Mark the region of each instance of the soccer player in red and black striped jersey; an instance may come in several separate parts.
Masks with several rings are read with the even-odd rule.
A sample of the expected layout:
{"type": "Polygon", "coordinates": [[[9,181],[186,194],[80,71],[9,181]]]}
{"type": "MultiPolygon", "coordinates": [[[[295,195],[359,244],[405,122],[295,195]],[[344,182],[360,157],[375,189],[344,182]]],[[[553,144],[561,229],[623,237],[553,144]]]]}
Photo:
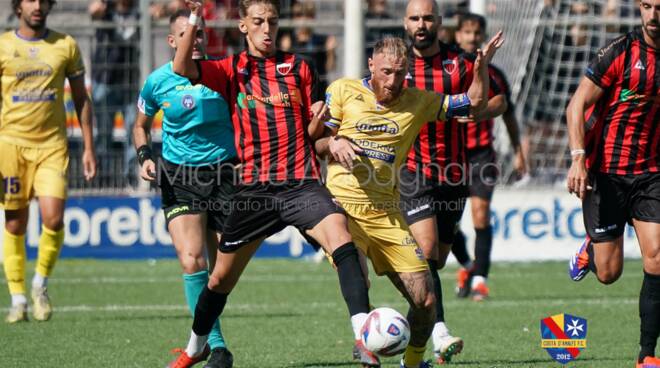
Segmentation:
{"type": "MultiPolygon", "coordinates": [[[[483,121],[468,123],[466,142],[471,210],[475,233],[475,258],[473,263],[467,251],[465,235],[460,231],[456,234],[452,248],[452,252],[463,267],[459,268],[457,275],[457,296],[468,297],[478,301],[488,297],[489,289],[486,282],[489,273],[492,244],[492,230],[490,222],[490,205],[495,185],[499,177],[495,154],[493,133],[494,119],[488,119],[483,121]]],[[[490,78],[495,82],[490,91],[491,102],[497,99],[505,99],[506,103],[501,107],[504,111],[503,117],[515,156],[514,161],[514,169],[522,176],[525,172],[525,160],[521,149],[518,125],[515,115],[515,108],[510,98],[510,89],[504,73],[492,63],[489,67],[490,78]]],[[[456,42],[461,49],[469,53],[473,53],[485,42],[486,32],[486,20],[482,15],[467,13],[460,16],[455,34],[456,42]]]]}
{"type": "Polygon", "coordinates": [[[660,367],[660,359],[655,358],[655,349],[660,331],[660,0],[640,0],[639,5],[643,26],[612,41],[598,52],[579,85],[567,109],[567,116],[572,163],[569,171],[567,184],[569,192],[574,193],[582,200],[585,227],[588,237],[571,261],[569,271],[573,280],[579,281],[591,270],[602,284],[614,283],[621,276],[623,265],[623,237],[625,224],[629,223],[635,228],[642,255],[644,276],[640,294],[639,307],[641,322],[640,350],[637,367],[660,367]]]}
{"type": "MultiPolygon", "coordinates": [[[[175,367],[190,367],[201,359],[212,324],[222,312],[228,297],[260,243],[267,237],[290,225],[296,226],[305,236],[318,243],[332,257],[338,273],[342,293],[348,306],[354,332],[358,336],[369,309],[367,283],[361,269],[357,250],[347,229],[347,216],[320,182],[320,172],[311,139],[317,132],[319,117],[325,114],[314,68],[305,60],[296,55],[277,51],[275,43],[278,28],[279,0],[239,0],[239,29],[246,37],[248,50],[220,61],[192,61],[193,41],[202,6],[200,1],[186,0],[193,14],[175,55],[173,71],[223,94],[230,105],[235,133],[235,144],[242,166],[239,183],[219,228],[222,233],[217,260],[207,286],[201,293],[195,310],[191,336],[187,347],[170,366],[175,367]],[[316,116],[312,112],[314,103],[318,109],[316,116]]],[[[378,364],[377,358],[365,349],[361,342],[356,342],[357,354],[363,362],[378,364]]]]}
{"type": "MultiPolygon", "coordinates": [[[[444,266],[453,241],[458,223],[461,217],[468,192],[464,175],[466,166],[465,145],[465,125],[447,121],[437,121],[425,124],[411,149],[407,162],[407,170],[402,170],[400,181],[401,209],[415,239],[422,249],[430,267],[436,296],[436,322],[432,336],[435,355],[439,362],[447,361],[463,349],[463,340],[450,335],[445,322],[440,279],[437,271],[444,266]]],[[[463,55],[460,49],[439,42],[436,34],[441,21],[437,4],[432,0],[412,0],[407,4],[404,27],[412,42],[412,57],[409,63],[409,86],[446,94],[464,93],[473,79],[474,60],[472,56],[463,55]]],[[[487,119],[500,113],[501,106],[489,102],[488,107],[478,118],[487,119]]]]}

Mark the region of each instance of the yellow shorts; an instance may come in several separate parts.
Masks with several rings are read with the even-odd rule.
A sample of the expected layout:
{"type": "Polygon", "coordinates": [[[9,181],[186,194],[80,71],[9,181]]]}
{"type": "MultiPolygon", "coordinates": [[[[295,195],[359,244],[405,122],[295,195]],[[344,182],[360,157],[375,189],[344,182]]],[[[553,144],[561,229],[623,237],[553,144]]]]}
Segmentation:
{"type": "Polygon", "coordinates": [[[42,148],[22,147],[0,140],[0,174],[3,180],[4,198],[3,205],[6,210],[15,210],[27,207],[33,197],[51,197],[67,199],[67,171],[69,162],[68,147],[62,146],[42,148]]]}
{"type": "Polygon", "coordinates": [[[389,272],[401,273],[418,272],[427,270],[428,266],[422,251],[414,239],[401,213],[397,211],[376,209],[370,204],[351,204],[341,203],[348,216],[348,228],[356,245],[371,261],[377,275],[382,275],[389,272]]]}

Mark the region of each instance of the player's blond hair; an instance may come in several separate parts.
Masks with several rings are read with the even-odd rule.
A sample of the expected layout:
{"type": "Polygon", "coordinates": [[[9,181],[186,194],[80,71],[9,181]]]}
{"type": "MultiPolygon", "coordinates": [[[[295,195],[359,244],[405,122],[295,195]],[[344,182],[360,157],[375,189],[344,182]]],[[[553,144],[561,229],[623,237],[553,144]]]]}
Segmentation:
{"type": "Polygon", "coordinates": [[[397,37],[386,37],[376,42],[374,46],[372,57],[380,53],[387,55],[392,56],[397,59],[408,60],[408,47],[405,42],[401,38],[397,37]]]}

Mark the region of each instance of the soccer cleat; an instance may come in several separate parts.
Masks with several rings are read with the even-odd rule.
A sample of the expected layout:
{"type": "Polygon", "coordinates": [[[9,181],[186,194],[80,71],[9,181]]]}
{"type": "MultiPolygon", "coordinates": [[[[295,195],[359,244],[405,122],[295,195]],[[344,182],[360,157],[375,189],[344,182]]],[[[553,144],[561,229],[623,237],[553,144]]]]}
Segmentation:
{"type": "MultiPolygon", "coordinates": [[[[433,368],[433,365],[431,361],[423,361],[421,362],[420,362],[419,366],[414,368],[433,368]]],[[[411,367],[406,367],[404,363],[404,359],[402,358],[400,362],[400,368],[409,368],[411,367]]]]}
{"type": "Polygon", "coordinates": [[[636,364],[636,368],[660,368],[660,359],[655,357],[648,356],[646,357],[645,357],[642,363],[637,362],[639,363],[636,364]]]}
{"type": "Polygon", "coordinates": [[[463,340],[459,337],[454,337],[450,335],[447,335],[437,338],[433,338],[434,351],[435,357],[438,364],[442,364],[450,362],[453,356],[458,354],[462,351],[464,344],[463,340]]]}
{"type": "Polygon", "coordinates": [[[489,289],[485,283],[481,282],[482,283],[479,283],[471,289],[471,297],[473,301],[482,301],[488,298],[489,296],[489,289]]]}
{"type": "Polygon", "coordinates": [[[456,275],[457,282],[456,287],[456,291],[457,297],[461,298],[465,298],[469,295],[470,289],[471,274],[469,270],[465,268],[460,267],[456,275]]]}
{"type": "Polygon", "coordinates": [[[353,351],[353,359],[357,360],[361,363],[363,368],[379,368],[381,365],[378,357],[373,353],[366,349],[366,348],[361,340],[356,340],[355,345],[353,351]]]}
{"type": "Polygon", "coordinates": [[[580,281],[588,274],[589,270],[589,258],[588,249],[592,244],[591,239],[587,236],[585,240],[580,247],[576,253],[569,262],[569,274],[570,278],[574,281],[580,281]]]}
{"type": "Polygon", "coordinates": [[[200,362],[205,361],[211,352],[207,344],[203,351],[199,356],[195,357],[191,357],[186,353],[184,349],[177,348],[170,351],[174,354],[179,354],[176,359],[168,364],[165,368],[187,368],[191,367],[200,362]]]}
{"type": "Polygon", "coordinates": [[[52,308],[50,300],[47,291],[47,287],[37,287],[32,289],[31,293],[31,297],[33,302],[33,306],[32,311],[35,319],[39,321],[47,321],[51,318],[52,314],[52,308]]]}
{"type": "Polygon", "coordinates": [[[10,324],[19,322],[28,321],[27,304],[17,304],[19,305],[12,306],[9,310],[9,312],[5,318],[5,322],[10,323],[10,324]]]}
{"type": "Polygon", "coordinates": [[[216,348],[212,349],[208,360],[203,368],[233,368],[233,356],[230,351],[226,348],[216,348]]]}

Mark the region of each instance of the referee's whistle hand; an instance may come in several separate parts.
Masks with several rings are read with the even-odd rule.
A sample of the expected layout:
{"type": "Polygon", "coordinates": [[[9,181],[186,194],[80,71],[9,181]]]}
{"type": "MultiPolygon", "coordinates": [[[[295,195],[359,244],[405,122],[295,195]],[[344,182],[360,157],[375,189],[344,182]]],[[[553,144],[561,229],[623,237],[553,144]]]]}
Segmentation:
{"type": "Polygon", "coordinates": [[[143,164],[141,168],[140,175],[143,180],[148,181],[154,181],[156,178],[155,169],[155,165],[154,161],[150,160],[146,160],[143,164]]]}

